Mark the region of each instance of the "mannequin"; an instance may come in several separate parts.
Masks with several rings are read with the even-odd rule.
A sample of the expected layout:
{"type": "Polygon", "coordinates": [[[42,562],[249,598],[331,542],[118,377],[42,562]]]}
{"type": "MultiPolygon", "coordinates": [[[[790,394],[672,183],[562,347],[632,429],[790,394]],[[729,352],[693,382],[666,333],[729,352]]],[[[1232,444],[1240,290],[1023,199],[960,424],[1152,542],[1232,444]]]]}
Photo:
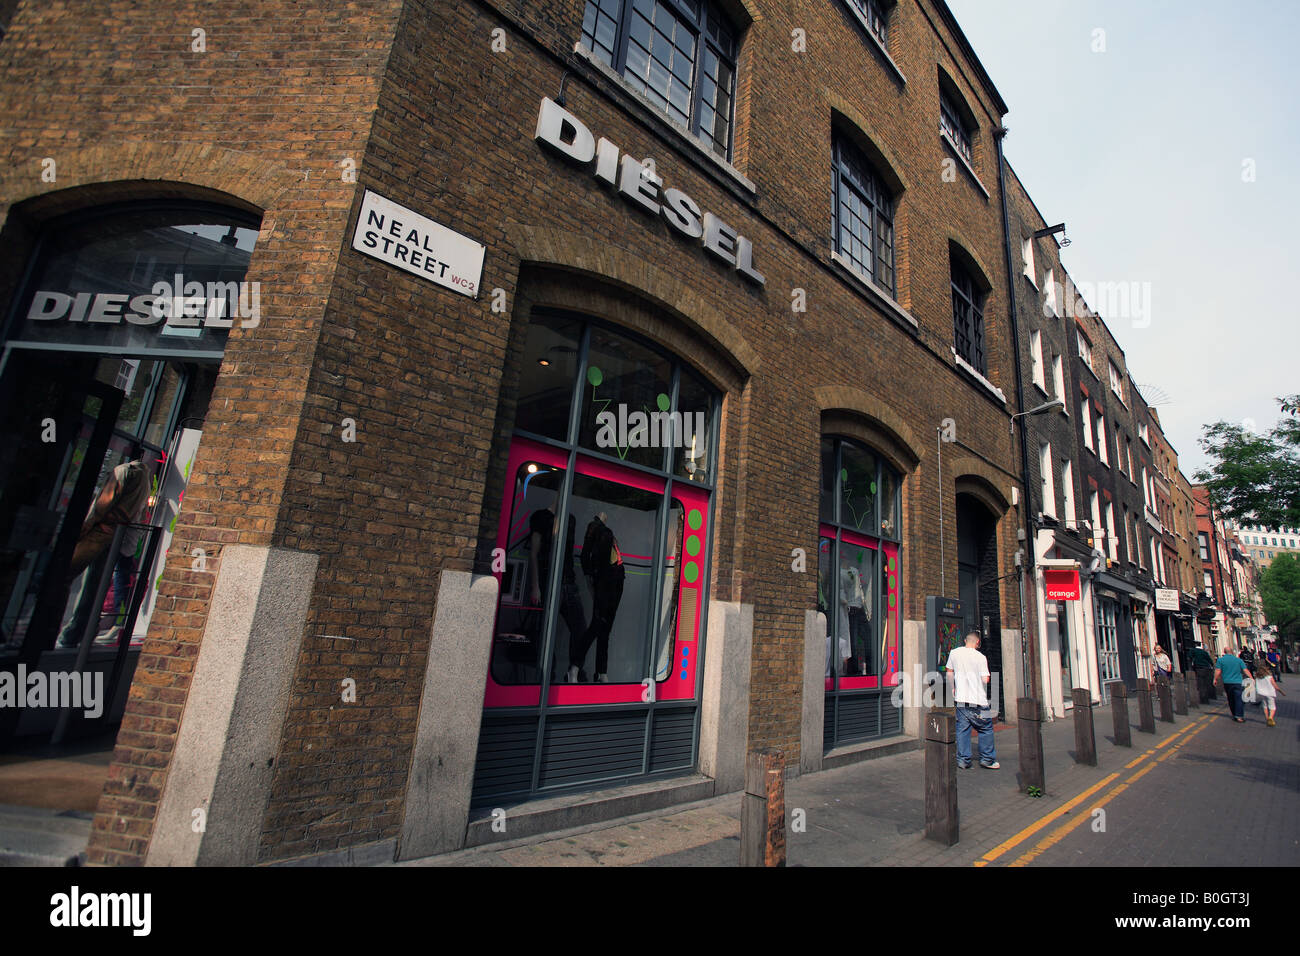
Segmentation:
{"type": "MultiPolygon", "coordinates": [[[[527,600],[531,607],[540,609],[549,592],[549,575],[553,537],[558,528],[558,519],[550,509],[542,509],[534,512],[530,518],[529,574],[527,600]]],[[[559,609],[561,618],[569,629],[569,641],[573,641],[587,629],[577,587],[573,558],[573,552],[576,522],[573,516],[569,514],[564,549],[561,555],[561,588],[559,598],[559,609]]],[[[528,652],[531,657],[523,663],[536,664],[541,628],[540,619],[529,631],[530,648],[528,652]]]]}
{"type": "Polygon", "coordinates": [[[129,447],[126,460],[112,471],[95,500],[82,526],[73,554],[68,580],[69,587],[78,575],[84,572],[81,585],[74,600],[72,616],[59,634],[58,645],[64,647],[77,647],[95,609],[91,607],[99,576],[88,569],[109,549],[119,526],[138,523],[148,503],[150,471],[142,457],[143,446],[136,442],[129,447]]]}
{"type": "Polygon", "coordinates": [[[592,619],[582,638],[570,644],[570,665],[565,681],[572,683],[578,682],[582,671],[582,666],[593,641],[597,646],[595,682],[607,682],[609,636],[622,595],[625,577],[622,557],[616,538],[605,522],[605,512],[599,512],[587,526],[581,557],[581,562],[593,595],[592,619]]]}

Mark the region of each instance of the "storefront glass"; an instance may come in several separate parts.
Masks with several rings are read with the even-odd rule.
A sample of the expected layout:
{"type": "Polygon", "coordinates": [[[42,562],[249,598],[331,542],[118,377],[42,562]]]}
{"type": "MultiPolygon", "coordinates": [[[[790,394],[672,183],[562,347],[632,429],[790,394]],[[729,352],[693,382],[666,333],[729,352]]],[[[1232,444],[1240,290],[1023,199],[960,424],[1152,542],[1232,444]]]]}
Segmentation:
{"type": "Polygon", "coordinates": [[[693,765],[710,531],[710,507],[719,395],[684,363],[623,332],[563,314],[541,311],[534,315],[525,342],[517,427],[507,464],[509,480],[497,542],[504,555],[475,786],[475,799],[532,793],[693,765]]]}
{"type": "Polygon", "coordinates": [[[821,441],[822,468],[818,573],[818,608],[826,617],[826,722],[823,741],[827,750],[838,744],[886,735],[901,730],[900,716],[886,692],[899,668],[899,630],[901,625],[897,525],[899,502],[899,478],[874,452],[849,440],[827,437],[821,441]]]}
{"type": "MultiPolygon", "coordinates": [[[[163,511],[162,484],[168,481],[177,505],[187,474],[177,476],[174,458],[183,426],[197,441],[215,373],[230,327],[260,323],[260,294],[243,281],[257,234],[255,219],[204,204],[177,204],[108,208],[52,224],[40,241],[29,279],[10,313],[0,365],[0,554],[0,667],[47,671],[106,670],[113,676],[100,724],[117,723],[143,632],[135,627],[140,607],[150,606],[162,566],[163,511]]],[[[32,711],[0,728],[0,736],[45,733],[57,714],[32,711]]]]}

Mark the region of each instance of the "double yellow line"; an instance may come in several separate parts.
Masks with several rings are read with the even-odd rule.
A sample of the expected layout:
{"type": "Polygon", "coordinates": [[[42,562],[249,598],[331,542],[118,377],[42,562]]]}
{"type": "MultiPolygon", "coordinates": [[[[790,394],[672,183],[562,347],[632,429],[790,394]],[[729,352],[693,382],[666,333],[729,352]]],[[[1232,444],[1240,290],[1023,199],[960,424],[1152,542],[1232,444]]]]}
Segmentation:
{"type": "MultiPolygon", "coordinates": [[[[1132,769],[1182,736],[1181,741],[1144,768],[1102,794],[1087,810],[1052,830],[1030,849],[1009,863],[1008,866],[1025,866],[1090,818],[1093,810],[1100,808],[1110,799],[1126,790],[1128,786],[1175,753],[1206,726],[1215,715],[1205,715],[1159,742],[1156,746],[1125,765],[1124,771],[1132,769]]],[[[972,864],[977,867],[987,866],[1023,843],[1120,778],[1123,771],[1111,774],[989,851],[972,864]]]]}

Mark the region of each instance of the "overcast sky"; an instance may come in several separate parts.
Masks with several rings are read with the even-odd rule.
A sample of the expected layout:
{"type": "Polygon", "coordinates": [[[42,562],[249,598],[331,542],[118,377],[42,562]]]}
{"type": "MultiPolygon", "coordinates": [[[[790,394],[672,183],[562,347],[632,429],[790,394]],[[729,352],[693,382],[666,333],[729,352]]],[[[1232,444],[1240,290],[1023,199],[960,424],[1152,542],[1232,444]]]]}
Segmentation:
{"type": "Polygon", "coordinates": [[[1300,3],[1288,0],[1004,0],[948,0],[949,5],[1008,107],[1006,155],[1049,224],[1065,221],[1071,242],[1061,259],[1075,282],[1150,283],[1149,325],[1140,308],[1117,318],[1090,297],[1124,350],[1130,374],[1153,403],[1187,477],[1207,461],[1197,442],[1202,424],[1221,419],[1268,428],[1280,417],[1275,397],[1300,391],[1300,300],[1296,278],[1300,268],[1300,68],[1297,64],[1300,3]]]}

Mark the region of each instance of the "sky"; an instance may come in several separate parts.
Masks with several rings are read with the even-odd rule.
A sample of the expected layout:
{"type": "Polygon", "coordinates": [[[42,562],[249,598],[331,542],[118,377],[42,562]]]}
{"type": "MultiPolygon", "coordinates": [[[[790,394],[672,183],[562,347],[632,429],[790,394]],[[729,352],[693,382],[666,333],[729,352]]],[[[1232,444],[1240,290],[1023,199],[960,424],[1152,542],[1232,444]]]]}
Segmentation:
{"type": "Polygon", "coordinates": [[[1300,122],[1299,3],[1289,0],[1182,0],[947,0],[955,16],[1008,107],[1005,154],[1049,225],[1064,221],[1071,245],[1061,251],[1061,260],[1075,283],[1127,283],[1131,305],[1088,298],[1123,348],[1130,375],[1153,404],[1187,478],[1208,462],[1198,443],[1203,424],[1222,419],[1266,431],[1280,416],[1276,398],[1300,391],[1300,122]]]}

